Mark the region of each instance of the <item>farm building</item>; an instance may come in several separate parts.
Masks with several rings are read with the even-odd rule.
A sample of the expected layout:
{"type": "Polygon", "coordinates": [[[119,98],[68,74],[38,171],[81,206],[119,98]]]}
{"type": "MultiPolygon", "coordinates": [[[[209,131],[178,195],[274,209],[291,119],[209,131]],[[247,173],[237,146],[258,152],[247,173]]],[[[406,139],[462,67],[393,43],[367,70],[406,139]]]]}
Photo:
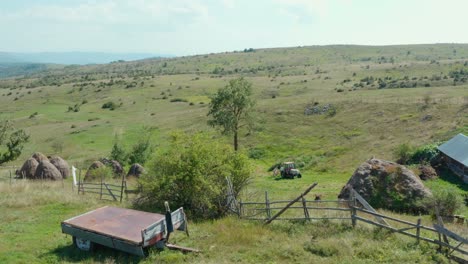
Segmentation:
{"type": "Polygon", "coordinates": [[[466,183],[468,183],[468,137],[460,133],[445,143],[439,146],[438,148],[441,152],[448,167],[466,183]]]}

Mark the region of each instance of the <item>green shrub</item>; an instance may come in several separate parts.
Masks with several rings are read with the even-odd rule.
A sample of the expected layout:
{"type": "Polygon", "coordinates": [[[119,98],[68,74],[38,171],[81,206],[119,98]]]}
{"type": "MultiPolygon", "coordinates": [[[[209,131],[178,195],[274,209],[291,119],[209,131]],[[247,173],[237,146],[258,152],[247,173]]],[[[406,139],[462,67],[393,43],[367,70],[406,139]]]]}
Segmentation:
{"type": "Polygon", "coordinates": [[[398,163],[403,164],[407,164],[411,158],[412,156],[413,149],[412,146],[407,143],[403,143],[403,144],[398,145],[396,149],[394,151],[394,155],[398,163]]]}
{"type": "Polygon", "coordinates": [[[110,159],[118,161],[120,164],[124,165],[128,163],[128,155],[124,147],[118,139],[116,138],[113,145],[110,155],[110,159]]]}
{"type": "Polygon", "coordinates": [[[170,102],[189,102],[185,99],[179,98],[173,98],[175,99],[171,99],[170,102]]]}
{"type": "Polygon", "coordinates": [[[134,145],[133,146],[131,150],[128,154],[128,159],[131,165],[132,164],[137,163],[141,164],[145,164],[150,157],[154,149],[152,143],[151,145],[150,137],[149,135],[141,139],[134,145]]]}
{"type": "Polygon", "coordinates": [[[104,109],[115,110],[118,106],[117,104],[111,101],[110,101],[108,102],[107,102],[102,105],[102,109],[104,109]]]}
{"type": "Polygon", "coordinates": [[[92,181],[100,181],[101,179],[103,180],[112,179],[113,175],[113,173],[112,168],[106,167],[99,167],[101,168],[94,169],[89,171],[87,175],[86,180],[87,182],[92,181]]]}
{"type": "Polygon", "coordinates": [[[254,159],[261,159],[266,156],[266,151],[264,149],[256,148],[252,148],[251,150],[250,148],[248,154],[249,158],[254,159]]]}
{"type": "Polygon", "coordinates": [[[139,181],[142,187],[142,191],[139,198],[135,202],[135,206],[152,210],[162,209],[163,201],[170,201],[173,208],[183,207],[193,218],[208,219],[219,217],[225,215],[227,211],[226,200],[227,187],[226,178],[230,178],[233,185],[234,196],[238,196],[242,189],[248,182],[252,170],[248,159],[244,154],[234,152],[228,145],[223,145],[211,139],[208,135],[201,133],[191,136],[181,133],[173,133],[167,151],[155,156],[154,160],[147,166],[149,173],[141,177],[139,181]]]}
{"type": "Polygon", "coordinates": [[[432,216],[435,218],[436,214],[436,209],[438,209],[440,216],[453,216],[457,210],[461,208],[463,204],[463,199],[457,190],[458,189],[448,187],[446,188],[441,188],[433,190],[433,196],[425,202],[426,205],[432,216]]]}
{"type": "Polygon", "coordinates": [[[437,156],[439,152],[437,148],[439,144],[435,143],[434,144],[430,144],[424,145],[414,150],[411,155],[409,162],[413,164],[418,163],[431,163],[437,156]]]}

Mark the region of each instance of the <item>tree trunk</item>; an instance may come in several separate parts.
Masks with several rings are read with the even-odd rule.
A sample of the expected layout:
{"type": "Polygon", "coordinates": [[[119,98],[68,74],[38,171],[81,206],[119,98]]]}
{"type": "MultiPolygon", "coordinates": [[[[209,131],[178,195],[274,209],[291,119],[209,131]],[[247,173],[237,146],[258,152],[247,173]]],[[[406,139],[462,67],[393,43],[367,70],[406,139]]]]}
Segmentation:
{"type": "Polygon", "coordinates": [[[237,151],[238,149],[238,132],[236,129],[234,132],[234,150],[237,151]]]}

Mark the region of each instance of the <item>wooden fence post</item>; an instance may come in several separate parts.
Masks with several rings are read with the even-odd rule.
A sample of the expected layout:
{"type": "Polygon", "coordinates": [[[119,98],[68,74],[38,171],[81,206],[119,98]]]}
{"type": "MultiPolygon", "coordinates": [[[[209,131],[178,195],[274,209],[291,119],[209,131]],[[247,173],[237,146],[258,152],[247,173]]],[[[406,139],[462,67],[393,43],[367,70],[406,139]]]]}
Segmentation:
{"type": "Polygon", "coordinates": [[[121,194],[120,192],[120,203],[122,202],[124,190],[124,183],[126,182],[125,179],[125,174],[123,174],[122,177],[121,194]]]}
{"type": "Polygon", "coordinates": [[[81,183],[81,168],[79,171],[78,187],[77,190],[78,188],[78,195],[80,193],[80,189],[81,185],[80,187],[81,183]]]}
{"type": "Polygon", "coordinates": [[[267,219],[268,221],[271,217],[271,213],[269,201],[268,197],[268,193],[269,192],[265,191],[265,196],[266,212],[267,219]]]}
{"type": "Polygon", "coordinates": [[[101,173],[100,186],[100,200],[102,200],[102,196],[103,186],[103,176],[101,173]]]}
{"type": "Polygon", "coordinates": [[[307,204],[306,200],[302,195],[302,203],[304,211],[304,215],[306,220],[310,220],[310,216],[307,208],[307,204]]]}
{"type": "Polygon", "coordinates": [[[239,200],[239,218],[242,218],[243,212],[243,207],[242,200],[239,200]]]}
{"type": "Polygon", "coordinates": [[[416,232],[417,240],[417,244],[419,244],[420,238],[420,232],[421,218],[418,218],[417,223],[416,232]]]}
{"type": "Polygon", "coordinates": [[[350,194],[350,199],[349,203],[351,204],[351,218],[352,226],[355,227],[356,223],[356,217],[355,219],[356,214],[356,210],[355,208],[356,204],[356,200],[353,189],[352,191],[351,189],[350,194]]]}

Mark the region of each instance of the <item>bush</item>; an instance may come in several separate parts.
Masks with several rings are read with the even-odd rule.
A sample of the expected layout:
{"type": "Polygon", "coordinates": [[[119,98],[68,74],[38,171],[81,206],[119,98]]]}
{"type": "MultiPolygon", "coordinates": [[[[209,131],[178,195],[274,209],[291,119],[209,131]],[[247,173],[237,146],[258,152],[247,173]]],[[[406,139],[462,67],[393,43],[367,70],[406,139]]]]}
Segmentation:
{"type": "Polygon", "coordinates": [[[87,172],[86,181],[99,181],[102,179],[104,180],[113,178],[113,173],[112,168],[106,167],[102,167],[94,169],[93,169],[87,172]]]}
{"type": "Polygon", "coordinates": [[[111,101],[110,101],[108,102],[107,102],[102,105],[102,109],[104,109],[115,110],[118,106],[117,104],[111,101]]]}
{"type": "Polygon", "coordinates": [[[179,98],[173,98],[175,99],[171,99],[170,102],[189,102],[185,99],[179,98]]]}
{"type": "Polygon", "coordinates": [[[140,196],[136,201],[135,206],[153,210],[161,209],[162,201],[170,201],[173,208],[182,207],[194,218],[203,219],[219,218],[227,213],[226,195],[227,191],[226,177],[230,177],[233,187],[234,196],[237,197],[249,180],[251,169],[248,158],[244,155],[234,151],[227,145],[222,145],[211,139],[208,135],[201,133],[191,136],[181,133],[173,133],[168,150],[155,157],[148,167],[149,173],[139,179],[142,189],[140,196]]]}
{"type": "Polygon", "coordinates": [[[249,158],[254,159],[262,159],[266,154],[265,150],[257,148],[252,148],[251,150],[250,148],[248,154],[249,158]]]}
{"type": "Polygon", "coordinates": [[[118,161],[120,164],[124,165],[128,163],[128,155],[125,150],[125,149],[118,139],[116,138],[113,145],[110,155],[110,159],[118,161]]]}
{"type": "Polygon", "coordinates": [[[408,164],[412,156],[413,149],[412,146],[407,143],[403,143],[398,146],[397,147],[394,151],[394,155],[397,161],[397,163],[402,164],[408,164]]]}
{"type": "Polygon", "coordinates": [[[128,159],[130,162],[130,164],[138,163],[142,165],[146,163],[154,149],[151,143],[150,139],[150,135],[147,135],[147,136],[143,138],[134,145],[128,155],[128,159]]]}
{"type": "Polygon", "coordinates": [[[457,190],[453,188],[442,188],[433,190],[433,195],[430,199],[425,202],[426,207],[430,212],[432,217],[435,218],[436,216],[436,207],[438,210],[440,216],[453,216],[457,210],[461,208],[463,204],[463,199],[457,190]]]}
{"type": "Polygon", "coordinates": [[[437,157],[439,152],[437,148],[439,144],[435,143],[434,144],[430,144],[424,145],[414,150],[412,154],[409,162],[412,163],[430,163],[437,157]]]}

